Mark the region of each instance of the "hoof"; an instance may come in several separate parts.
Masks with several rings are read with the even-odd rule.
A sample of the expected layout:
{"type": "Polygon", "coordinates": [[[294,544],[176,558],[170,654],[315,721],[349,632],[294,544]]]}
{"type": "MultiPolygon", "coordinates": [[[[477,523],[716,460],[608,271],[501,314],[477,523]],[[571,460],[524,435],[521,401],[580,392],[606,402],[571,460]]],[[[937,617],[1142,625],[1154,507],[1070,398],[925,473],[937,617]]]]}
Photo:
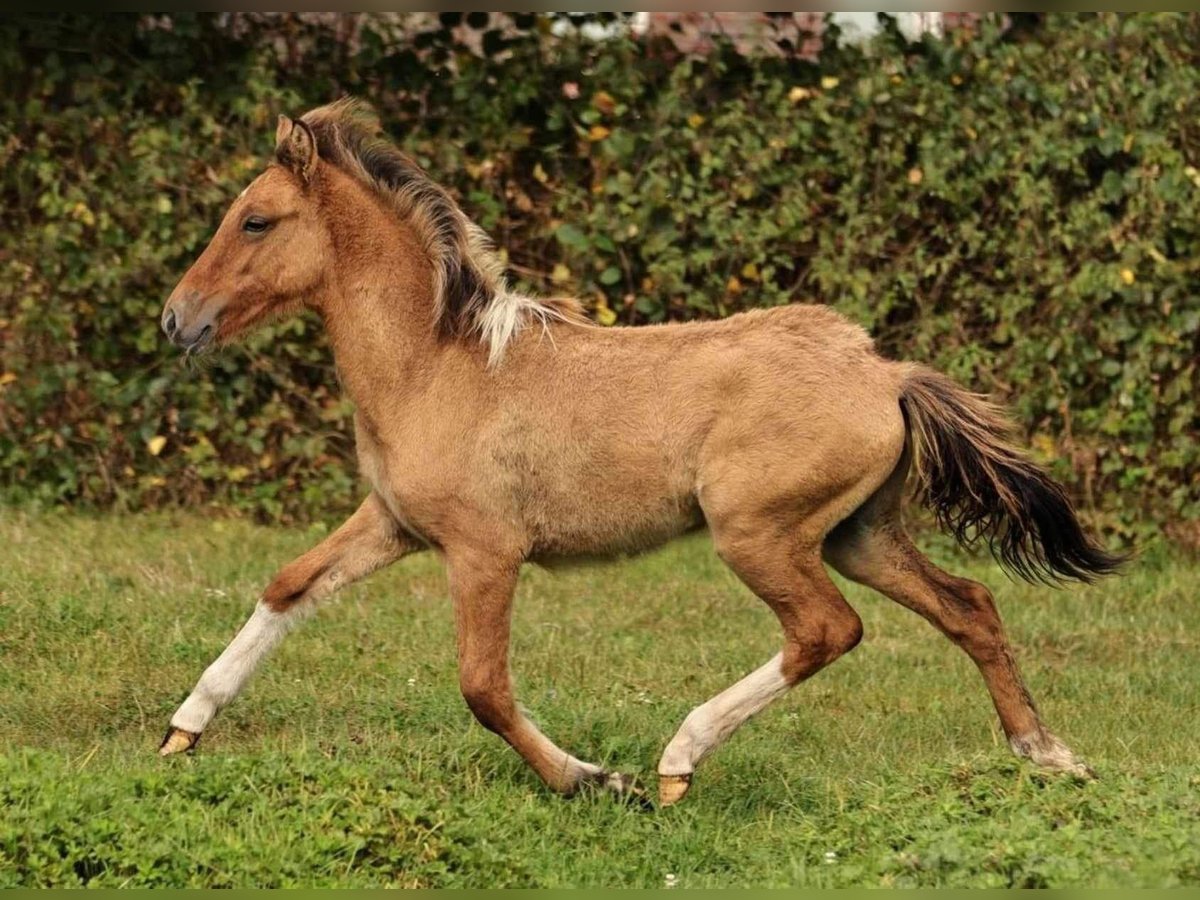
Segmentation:
{"type": "Polygon", "coordinates": [[[1098,777],[1095,771],[1086,763],[1075,755],[1062,741],[1052,734],[1047,733],[1026,738],[1014,738],[1011,742],[1012,749],[1019,756],[1027,758],[1033,763],[1044,770],[1065,773],[1083,780],[1094,780],[1098,777]]]}
{"type": "Polygon", "coordinates": [[[637,783],[635,778],[618,772],[606,774],[603,784],[605,789],[627,803],[648,810],[653,808],[653,804],[647,792],[637,783]]]}
{"type": "Polygon", "coordinates": [[[1084,761],[1076,758],[1070,764],[1063,766],[1044,766],[1050,771],[1061,772],[1072,776],[1083,781],[1091,781],[1098,780],[1098,775],[1094,769],[1084,761]]]}
{"type": "Polygon", "coordinates": [[[200,735],[170,726],[160,745],[159,756],[165,756],[183,752],[191,752],[198,742],[200,735]]]}
{"type": "Polygon", "coordinates": [[[666,807],[672,805],[682,799],[687,793],[690,787],[692,779],[692,773],[678,775],[659,775],[659,806],[666,807]]]}
{"type": "Polygon", "coordinates": [[[653,804],[648,794],[637,782],[635,777],[616,772],[599,771],[586,781],[595,789],[600,790],[615,797],[631,806],[639,807],[645,810],[653,809],[653,804]]]}

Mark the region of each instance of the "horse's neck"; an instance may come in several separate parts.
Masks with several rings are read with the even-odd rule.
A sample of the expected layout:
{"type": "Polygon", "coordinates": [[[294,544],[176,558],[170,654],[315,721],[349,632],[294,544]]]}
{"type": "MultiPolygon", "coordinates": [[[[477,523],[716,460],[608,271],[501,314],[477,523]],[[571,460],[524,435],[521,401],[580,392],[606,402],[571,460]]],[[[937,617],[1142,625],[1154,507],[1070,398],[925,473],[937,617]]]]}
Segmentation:
{"type": "Polygon", "coordinates": [[[348,283],[336,302],[328,304],[322,312],[342,384],[356,405],[369,414],[385,400],[396,401],[421,382],[421,373],[430,371],[438,351],[436,338],[428,315],[422,315],[410,284],[366,281],[356,278],[348,283]]]}
{"type": "Polygon", "coordinates": [[[433,267],[414,230],[382,209],[361,187],[340,176],[333,179],[326,207],[335,244],[336,271],[330,280],[328,296],[318,304],[329,335],[341,381],[359,411],[374,419],[390,418],[447,367],[447,342],[439,341],[433,321],[435,305],[433,267]]]}
{"type": "Polygon", "coordinates": [[[378,243],[356,240],[338,249],[339,269],[320,310],[329,336],[342,383],[358,407],[369,415],[386,399],[395,402],[420,381],[420,373],[429,371],[439,348],[432,322],[433,298],[430,266],[411,240],[378,243]]]}

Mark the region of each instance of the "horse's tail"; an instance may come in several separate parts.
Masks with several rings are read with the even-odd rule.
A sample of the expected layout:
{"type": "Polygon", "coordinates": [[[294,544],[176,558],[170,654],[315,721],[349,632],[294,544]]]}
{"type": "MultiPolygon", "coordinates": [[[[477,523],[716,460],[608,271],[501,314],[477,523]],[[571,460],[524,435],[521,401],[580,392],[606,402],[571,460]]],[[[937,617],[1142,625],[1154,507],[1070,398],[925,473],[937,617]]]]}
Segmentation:
{"type": "Polygon", "coordinates": [[[961,544],[969,546],[984,538],[1001,565],[1030,582],[1056,582],[1067,578],[1086,582],[1115,571],[1125,558],[1107,552],[1085,533],[1064,490],[1013,443],[1013,426],[1001,410],[982,396],[964,390],[949,378],[930,369],[914,365],[902,385],[901,402],[915,456],[922,500],[961,544]]]}

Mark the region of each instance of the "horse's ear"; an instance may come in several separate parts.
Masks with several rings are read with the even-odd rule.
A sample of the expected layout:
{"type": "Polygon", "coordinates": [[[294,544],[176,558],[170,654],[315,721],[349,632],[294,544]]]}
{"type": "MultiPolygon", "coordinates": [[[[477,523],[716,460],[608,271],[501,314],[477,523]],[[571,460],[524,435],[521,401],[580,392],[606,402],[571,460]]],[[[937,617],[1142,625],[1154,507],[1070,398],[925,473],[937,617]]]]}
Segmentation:
{"type": "Polygon", "coordinates": [[[315,137],[308,125],[301,120],[293,120],[284,115],[280,115],[277,126],[275,156],[278,161],[299,176],[306,184],[310,181],[317,165],[318,157],[315,137]]]}

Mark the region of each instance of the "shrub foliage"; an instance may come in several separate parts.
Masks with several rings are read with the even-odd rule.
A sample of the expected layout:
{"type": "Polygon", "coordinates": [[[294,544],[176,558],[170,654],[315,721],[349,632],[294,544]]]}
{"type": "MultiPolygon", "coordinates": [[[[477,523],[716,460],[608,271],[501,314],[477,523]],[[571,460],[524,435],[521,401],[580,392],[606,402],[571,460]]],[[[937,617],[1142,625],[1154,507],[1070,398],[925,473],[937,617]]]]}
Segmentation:
{"type": "Polygon", "coordinates": [[[1200,340],[1200,15],[1051,16],[1034,31],[1010,35],[987,23],[980,34],[909,44],[890,33],[868,48],[833,47],[818,67],[789,58],[747,59],[724,47],[705,59],[678,59],[664,45],[552,35],[544,19],[485,34],[482,54],[458,45],[447,29],[404,41],[369,22],[357,47],[293,18],[252,24],[235,37],[219,17],[177,14],[168,27],[137,17],[8,16],[0,25],[0,193],[0,484],[12,499],[122,507],[212,502],[280,519],[335,514],[358,495],[348,417],[317,322],[308,317],[274,326],[191,372],[158,334],[160,305],[215,228],[227,204],[265,164],[277,112],[296,113],[347,92],[375,103],[390,131],[505,249],[514,277],[533,290],[578,293],[605,325],[710,317],[796,300],[832,303],[870,329],[890,355],[927,362],[1010,403],[1034,448],[1103,527],[1128,532],[1140,522],[1200,517],[1199,375],[1200,340]]]}

